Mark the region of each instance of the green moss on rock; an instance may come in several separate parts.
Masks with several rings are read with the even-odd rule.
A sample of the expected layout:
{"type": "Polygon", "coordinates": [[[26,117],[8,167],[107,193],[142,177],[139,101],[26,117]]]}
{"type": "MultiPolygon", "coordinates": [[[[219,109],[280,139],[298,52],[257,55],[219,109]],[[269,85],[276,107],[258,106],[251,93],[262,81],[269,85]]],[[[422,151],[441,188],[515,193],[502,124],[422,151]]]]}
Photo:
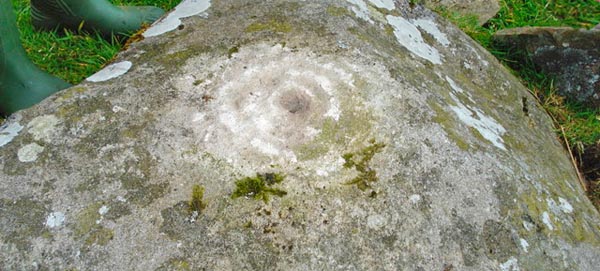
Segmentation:
{"type": "Polygon", "coordinates": [[[107,118],[112,114],[112,104],[108,101],[102,97],[91,97],[87,99],[78,99],[74,102],[65,104],[58,108],[56,116],[63,120],[63,122],[67,124],[74,124],[80,121],[84,116],[98,111],[104,113],[107,118]]]}
{"type": "Polygon", "coordinates": [[[77,239],[83,240],[86,245],[89,246],[95,244],[103,246],[107,244],[113,238],[114,234],[112,230],[104,227],[99,222],[103,218],[99,211],[101,207],[105,205],[105,202],[96,202],[89,205],[75,216],[75,222],[71,226],[73,230],[74,236],[77,239]]]}
{"type": "Polygon", "coordinates": [[[333,5],[329,5],[327,9],[327,12],[329,15],[337,17],[342,16],[350,15],[350,11],[346,8],[333,5]]]}
{"type": "Polygon", "coordinates": [[[190,212],[196,212],[199,214],[207,205],[207,203],[203,201],[204,194],[205,188],[200,185],[194,185],[192,189],[192,194],[191,199],[188,203],[188,205],[190,212]]]}
{"type": "Polygon", "coordinates": [[[370,163],[372,159],[375,154],[380,153],[385,146],[386,145],[382,143],[378,143],[374,140],[370,140],[370,145],[357,152],[343,154],[342,157],[345,161],[343,166],[348,169],[353,168],[358,172],[358,176],[345,183],[351,185],[356,185],[360,190],[364,191],[369,188],[370,188],[372,183],[376,182],[378,179],[376,171],[371,167],[370,163]]]}
{"type": "Polygon", "coordinates": [[[114,235],[114,231],[110,229],[103,227],[101,227],[96,230],[90,232],[88,237],[85,241],[85,244],[89,246],[96,244],[102,246],[103,246],[107,245],[109,241],[113,239],[114,235]]]}
{"type": "Polygon", "coordinates": [[[269,201],[270,195],[281,197],[287,194],[287,192],[280,189],[274,188],[272,186],[280,183],[284,180],[284,176],[278,173],[267,173],[263,174],[258,174],[254,177],[247,177],[240,179],[235,182],[236,187],[234,191],[231,196],[234,199],[241,197],[249,197],[262,200],[266,203],[269,201]]]}
{"type": "Polygon", "coordinates": [[[67,100],[72,98],[77,94],[81,94],[87,91],[87,88],[83,86],[74,86],[72,87],[67,89],[60,92],[59,93],[61,99],[67,100]]]}
{"type": "Polygon", "coordinates": [[[231,47],[228,51],[228,58],[231,58],[233,54],[238,53],[239,51],[239,46],[235,46],[231,47]]]}

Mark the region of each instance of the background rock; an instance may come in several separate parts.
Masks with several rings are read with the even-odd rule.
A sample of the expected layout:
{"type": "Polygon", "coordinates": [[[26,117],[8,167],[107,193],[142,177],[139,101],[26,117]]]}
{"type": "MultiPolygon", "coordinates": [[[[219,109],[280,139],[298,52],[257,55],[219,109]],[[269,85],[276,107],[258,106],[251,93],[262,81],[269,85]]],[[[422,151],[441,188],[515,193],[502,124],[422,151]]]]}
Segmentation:
{"type": "Polygon", "coordinates": [[[146,38],[119,55],[116,62],[87,82],[61,92],[33,108],[14,114],[0,131],[0,267],[4,270],[445,270],[591,270],[600,264],[600,217],[578,185],[576,172],[556,138],[547,115],[538,107],[526,89],[487,52],[445,20],[420,7],[411,8],[408,2],[380,1],[207,1],[189,0],[145,33],[146,38]],[[243,189],[255,189],[244,197],[243,189]]]}
{"type": "Polygon", "coordinates": [[[475,15],[478,19],[479,24],[482,25],[486,23],[490,19],[494,17],[499,12],[500,8],[499,1],[497,0],[423,0],[425,6],[431,9],[436,9],[441,7],[446,9],[451,12],[455,12],[464,16],[475,15]]]}
{"type": "Polygon", "coordinates": [[[536,67],[545,73],[556,78],[555,84],[560,94],[592,108],[600,108],[600,46],[600,30],[589,30],[566,27],[526,27],[522,28],[506,29],[497,32],[493,37],[496,43],[511,50],[525,50],[536,67]]]}

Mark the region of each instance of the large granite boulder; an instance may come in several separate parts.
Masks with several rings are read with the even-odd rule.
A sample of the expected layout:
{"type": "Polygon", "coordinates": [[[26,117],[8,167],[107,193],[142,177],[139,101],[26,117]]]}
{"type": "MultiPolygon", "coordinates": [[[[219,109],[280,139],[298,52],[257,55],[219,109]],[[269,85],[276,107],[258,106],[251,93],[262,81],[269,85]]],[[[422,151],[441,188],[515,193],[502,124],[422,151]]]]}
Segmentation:
{"type": "MultiPolygon", "coordinates": [[[[523,27],[519,28],[505,29],[495,33],[493,39],[497,45],[511,51],[524,51],[536,67],[550,76],[556,78],[555,83],[558,93],[575,101],[594,109],[600,109],[600,29],[579,29],[568,27],[523,27]]],[[[529,59],[519,59],[523,62],[530,61],[529,59]]]]}
{"type": "Polygon", "coordinates": [[[113,64],[81,84],[61,92],[33,108],[14,114],[0,129],[0,270],[592,270],[600,265],[600,217],[582,191],[572,164],[555,136],[548,116],[537,106],[528,91],[487,52],[445,20],[420,7],[411,8],[407,1],[375,0],[206,1],[188,0],[144,34],[145,39],[130,46],[113,64]]]}

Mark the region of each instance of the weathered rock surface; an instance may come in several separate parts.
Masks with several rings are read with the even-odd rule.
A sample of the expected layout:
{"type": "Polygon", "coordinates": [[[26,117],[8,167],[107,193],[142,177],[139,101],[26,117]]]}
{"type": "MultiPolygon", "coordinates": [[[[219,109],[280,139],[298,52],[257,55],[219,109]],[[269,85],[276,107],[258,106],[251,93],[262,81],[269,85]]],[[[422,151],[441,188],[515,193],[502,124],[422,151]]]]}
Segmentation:
{"type": "Polygon", "coordinates": [[[524,87],[489,54],[452,25],[431,12],[402,1],[242,1],[188,1],[145,34],[146,39],[130,46],[111,66],[81,84],[53,96],[36,107],[14,114],[0,131],[0,270],[563,270],[591,270],[600,265],[600,217],[579,186],[574,168],[555,136],[550,121],[524,87]]]}
{"type": "Polygon", "coordinates": [[[498,0],[423,0],[425,6],[431,9],[444,8],[451,12],[455,12],[462,15],[466,16],[475,15],[478,19],[479,24],[482,25],[492,18],[498,13],[500,9],[500,5],[498,0]]]}
{"type": "Polygon", "coordinates": [[[559,93],[573,100],[594,108],[600,108],[600,29],[585,30],[566,27],[525,27],[498,31],[494,36],[494,40],[501,46],[511,49],[525,50],[531,58],[534,64],[544,72],[556,78],[555,84],[559,93]]]}

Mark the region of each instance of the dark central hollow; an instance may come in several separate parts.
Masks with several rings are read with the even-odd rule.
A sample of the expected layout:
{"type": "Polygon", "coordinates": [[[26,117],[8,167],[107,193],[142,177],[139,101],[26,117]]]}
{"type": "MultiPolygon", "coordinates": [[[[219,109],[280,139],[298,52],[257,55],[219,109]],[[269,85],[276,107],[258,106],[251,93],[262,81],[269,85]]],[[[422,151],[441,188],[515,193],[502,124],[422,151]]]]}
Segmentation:
{"type": "Polygon", "coordinates": [[[284,109],[293,114],[298,114],[306,112],[310,110],[310,97],[304,93],[295,91],[290,91],[285,93],[281,99],[280,103],[284,109]]]}

